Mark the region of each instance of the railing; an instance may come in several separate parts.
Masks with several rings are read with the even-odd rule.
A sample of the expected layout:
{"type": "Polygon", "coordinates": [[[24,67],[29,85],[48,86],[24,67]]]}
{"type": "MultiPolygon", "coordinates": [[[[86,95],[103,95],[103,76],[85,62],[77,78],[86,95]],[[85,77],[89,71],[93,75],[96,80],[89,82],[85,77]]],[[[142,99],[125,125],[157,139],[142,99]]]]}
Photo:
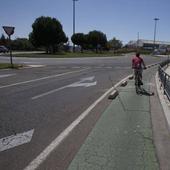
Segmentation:
{"type": "Polygon", "coordinates": [[[170,102],[170,75],[169,75],[164,71],[163,67],[164,67],[170,63],[170,60],[169,59],[163,62],[159,65],[158,72],[161,82],[162,86],[163,86],[164,94],[166,94],[170,102]]]}

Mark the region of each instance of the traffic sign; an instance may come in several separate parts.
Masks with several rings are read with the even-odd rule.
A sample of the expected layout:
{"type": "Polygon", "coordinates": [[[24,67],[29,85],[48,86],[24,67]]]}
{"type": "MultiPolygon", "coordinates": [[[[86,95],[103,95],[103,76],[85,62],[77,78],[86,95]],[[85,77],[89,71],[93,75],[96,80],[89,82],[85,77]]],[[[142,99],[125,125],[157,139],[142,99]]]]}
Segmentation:
{"type": "Polygon", "coordinates": [[[14,32],[15,27],[7,26],[3,26],[4,31],[5,31],[8,36],[12,35],[14,32]]]}

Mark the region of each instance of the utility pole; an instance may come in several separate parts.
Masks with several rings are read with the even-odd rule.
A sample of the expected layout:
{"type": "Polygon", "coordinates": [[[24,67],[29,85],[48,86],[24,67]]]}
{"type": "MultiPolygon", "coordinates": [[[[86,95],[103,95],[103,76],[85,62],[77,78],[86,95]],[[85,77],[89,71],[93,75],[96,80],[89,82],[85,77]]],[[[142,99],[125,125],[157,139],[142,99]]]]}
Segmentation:
{"type": "MultiPolygon", "coordinates": [[[[75,33],[75,2],[79,0],[73,0],[73,36],[75,33]]],[[[73,52],[75,52],[75,44],[73,42],[73,52]]]]}

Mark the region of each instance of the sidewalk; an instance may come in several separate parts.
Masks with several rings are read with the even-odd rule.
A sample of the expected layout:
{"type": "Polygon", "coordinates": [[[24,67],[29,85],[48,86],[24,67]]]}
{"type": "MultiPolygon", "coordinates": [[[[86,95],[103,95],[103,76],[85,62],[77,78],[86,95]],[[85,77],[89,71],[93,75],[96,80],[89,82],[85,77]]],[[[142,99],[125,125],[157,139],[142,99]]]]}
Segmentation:
{"type": "MultiPolygon", "coordinates": [[[[151,119],[150,100],[148,95],[137,95],[135,91],[134,81],[129,79],[127,87],[118,87],[119,95],[111,104],[106,110],[101,117],[92,131],[89,135],[72,162],[67,170],[159,170],[159,164],[156,156],[156,152],[153,139],[152,126],[151,119]]],[[[144,82],[144,89],[149,92],[150,85],[149,80],[144,82]]]]}

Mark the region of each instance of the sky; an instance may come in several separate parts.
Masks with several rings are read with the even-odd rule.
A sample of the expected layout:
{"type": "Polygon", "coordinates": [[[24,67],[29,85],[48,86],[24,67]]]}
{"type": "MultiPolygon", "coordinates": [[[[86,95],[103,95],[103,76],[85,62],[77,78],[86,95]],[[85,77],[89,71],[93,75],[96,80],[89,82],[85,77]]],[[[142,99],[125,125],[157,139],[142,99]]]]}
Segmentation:
{"type": "MultiPolygon", "coordinates": [[[[76,4],[76,32],[83,33],[87,34],[90,31],[96,30],[101,31],[106,34],[108,41],[114,37],[120,40],[125,44],[131,40],[137,40],[138,34],[140,39],[154,40],[154,26],[155,22],[154,19],[155,17],[160,19],[157,23],[157,27],[156,40],[165,41],[170,41],[170,0],[79,0],[75,2],[76,4]]],[[[43,16],[49,16],[58,19],[62,25],[64,31],[66,35],[70,38],[73,32],[73,0],[0,0],[0,34],[5,34],[2,26],[15,26],[15,32],[12,36],[12,39],[19,38],[28,38],[29,33],[32,31],[32,25],[36,18],[43,16]]]]}

